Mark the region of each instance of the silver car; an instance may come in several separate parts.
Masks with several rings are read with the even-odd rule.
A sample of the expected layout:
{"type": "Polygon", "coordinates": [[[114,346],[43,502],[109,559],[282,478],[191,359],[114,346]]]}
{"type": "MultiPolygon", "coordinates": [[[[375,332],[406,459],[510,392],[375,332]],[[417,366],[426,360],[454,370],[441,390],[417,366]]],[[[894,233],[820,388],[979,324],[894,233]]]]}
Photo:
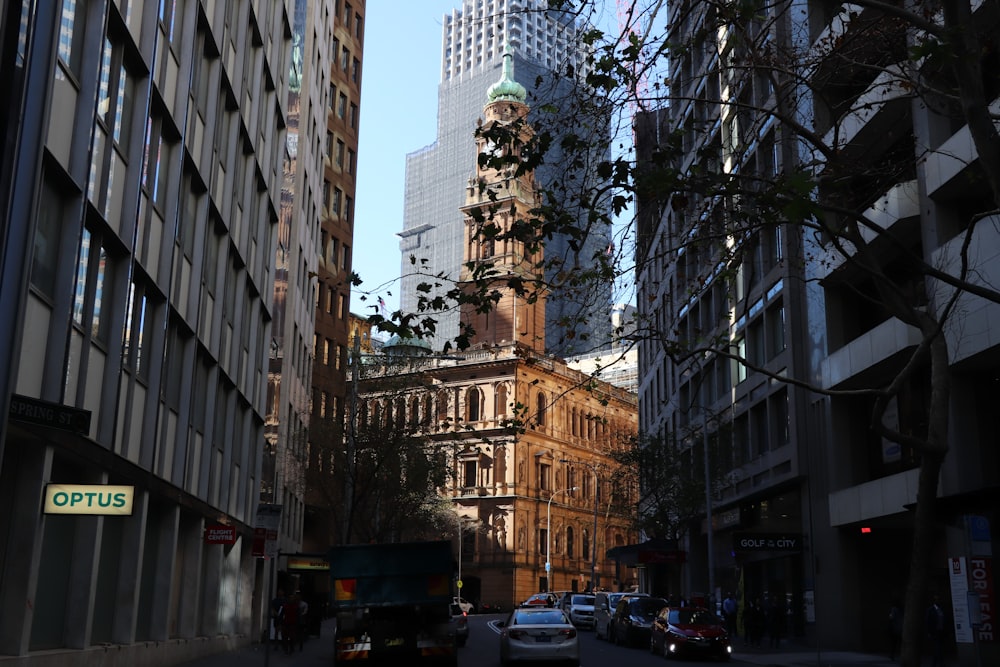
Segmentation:
{"type": "Polygon", "coordinates": [[[580,659],[579,643],[577,630],[563,611],[557,608],[535,607],[523,607],[513,610],[506,621],[497,625],[501,628],[500,641],[500,663],[505,667],[516,661],[556,661],[578,667],[580,659]]]}
{"type": "Polygon", "coordinates": [[[569,601],[568,610],[568,614],[572,623],[577,627],[585,627],[590,628],[594,626],[595,596],[591,594],[572,594],[569,601]]]}

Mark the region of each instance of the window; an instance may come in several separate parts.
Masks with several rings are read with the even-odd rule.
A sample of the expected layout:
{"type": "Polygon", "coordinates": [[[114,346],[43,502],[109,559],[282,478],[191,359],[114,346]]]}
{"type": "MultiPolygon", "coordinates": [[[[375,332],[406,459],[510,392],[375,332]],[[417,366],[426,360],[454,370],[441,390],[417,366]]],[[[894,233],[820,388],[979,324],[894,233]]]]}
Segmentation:
{"type": "Polygon", "coordinates": [[[352,62],[351,73],[351,81],[355,83],[359,83],[360,75],[360,62],[358,58],[353,58],[352,62]]]}
{"type": "Polygon", "coordinates": [[[546,418],[546,395],[540,391],[536,398],[536,424],[544,427],[546,418]]]}
{"type": "Polygon", "coordinates": [[[507,388],[505,384],[501,384],[496,387],[495,409],[493,413],[499,417],[506,415],[507,401],[507,388]]]}
{"type": "Polygon", "coordinates": [[[735,340],[733,346],[735,355],[740,358],[733,360],[732,376],[737,384],[747,379],[747,368],[739,359],[746,359],[746,342],[745,338],[741,336],[735,340]]]}
{"type": "Polygon", "coordinates": [[[337,139],[337,147],[335,157],[335,163],[338,168],[343,169],[344,163],[345,149],[345,145],[343,141],[337,139]]]}
{"type": "Polygon", "coordinates": [[[345,196],[344,205],[344,209],[342,214],[342,218],[344,222],[349,223],[351,222],[353,213],[353,199],[349,196],[345,196]]]}
{"type": "Polygon", "coordinates": [[[342,47],[341,54],[341,68],[345,73],[348,72],[351,59],[351,54],[349,49],[346,45],[342,47]]]}
{"type": "Polygon", "coordinates": [[[768,356],[769,360],[775,357],[785,349],[784,325],[784,310],[783,305],[780,301],[768,307],[765,315],[768,356]]]}
{"type": "Polygon", "coordinates": [[[82,0],[63,0],[60,21],[58,56],[67,69],[79,80],[82,66],[82,55],[86,24],[87,3],[82,0]]]}
{"type": "Polygon", "coordinates": [[[332,213],[339,216],[341,212],[341,206],[343,193],[340,188],[334,188],[332,199],[330,203],[330,209],[332,213]]]}
{"type": "Polygon", "coordinates": [[[168,186],[167,179],[169,172],[169,166],[171,146],[162,132],[162,119],[157,116],[151,116],[147,122],[145,143],[144,166],[142,177],[142,185],[146,194],[153,202],[156,207],[161,210],[165,203],[165,199],[168,186]]]}
{"type": "Polygon", "coordinates": [[[349,126],[353,129],[357,130],[358,112],[358,108],[355,103],[351,103],[350,107],[349,126]]]}
{"type": "Polygon", "coordinates": [[[437,394],[437,417],[440,422],[448,419],[448,394],[446,390],[440,390],[437,394]]]}
{"type": "Polygon", "coordinates": [[[92,337],[107,344],[110,327],[110,318],[109,307],[114,303],[113,296],[113,264],[109,258],[108,252],[102,245],[95,256],[90,259],[94,265],[90,270],[93,276],[93,292],[87,297],[91,304],[90,328],[92,337]]]}
{"type": "Polygon", "coordinates": [[[574,557],[574,531],[572,527],[568,526],[566,530],[566,555],[569,559],[574,557]]]}
{"type": "Polygon", "coordinates": [[[464,474],[464,487],[469,488],[477,486],[477,462],[474,460],[467,460],[463,462],[464,474]]]}
{"type": "Polygon", "coordinates": [[[361,40],[363,36],[363,31],[362,18],[360,14],[355,14],[355,37],[359,40],[361,40]]]}
{"type": "Polygon", "coordinates": [[[584,558],[591,553],[590,542],[590,536],[588,531],[584,528],[582,535],[582,548],[581,553],[584,558]]]}
{"type": "Polygon", "coordinates": [[[98,108],[98,119],[103,122],[105,130],[111,134],[115,143],[124,151],[127,147],[126,143],[129,135],[132,104],[134,95],[132,78],[128,73],[123,60],[123,47],[119,44],[114,44],[109,40],[105,40],[101,63],[98,108]]]}
{"type": "Polygon", "coordinates": [[[130,292],[126,306],[125,325],[125,341],[124,358],[125,366],[133,371],[137,377],[143,380],[149,379],[150,363],[149,355],[144,355],[143,351],[150,345],[155,329],[156,314],[155,309],[156,304],[145,295],[145,286],[139,283],[134,283],[130,292]]]}
{"type": "Polygon", "coordinates": [[[59,245],[64,217],[66,213],[66,205],[55,184],[48,178],[44,178],[40,195],[33,247],[31,278],[31,284],[51,299],[54,295],[56,275],[58,263],[59,245]]]}
{"type": "Polygon", "coordinates": [[[345,244],[342,248],[342,269],[348,270],[350,266],[350,247],[345,244]]]}
{"type": "Polygon", "coordinates": [[[551,465],[544,463],[539,463],[539,488],[543,490],[549,490],[551,487],[551,465]]]}
{"type": "MultiPolygon", "coordinates": [[[[344,120],[347,108],[347,97],[345,93],[342,92],[338,94],[337,111],[337,117],[344,120]]],[[[353,122],[352,125],[353,128],[353,122]]]]}
{"type": "Polygon", "coordinates": [[[473,387],[468,389],[466,396],[466,420],[470,422],[475,422],[481,419],[480,409],[481,411],[482,394],[477,388],[473,387]]]}
{"type": "Polygon", "coordinates": [[[355,173],[356,154],[353,149],[347,149],[347,172],[352,175],[355,173]]]}

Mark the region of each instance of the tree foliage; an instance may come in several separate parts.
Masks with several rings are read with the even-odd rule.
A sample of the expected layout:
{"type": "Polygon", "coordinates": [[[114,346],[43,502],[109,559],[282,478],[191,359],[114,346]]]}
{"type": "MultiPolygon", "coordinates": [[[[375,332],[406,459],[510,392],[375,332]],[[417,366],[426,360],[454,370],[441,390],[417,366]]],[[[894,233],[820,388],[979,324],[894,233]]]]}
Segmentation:
{"type": "MultiPolygon", "coordinates": [[[[520,278],[508,286],[522,294],[544,293],[569,283],[576,289],[625,276],[673,275],[672,290],[646,283],[633,338],[653,343],[677,368],[695,373],[712,359],[729,361],[745,369],[821,396],[862,396],[870,408],[869,431],[877,438],[897,442],[920,466],[902,657],[904,666],[917,665],[940,470],[949,451],[950,358],[963,315],[976,302],[1000,303],[989,269],[975,253],[979,239],[995,225],[1000,207],[1000,148],[995,101],[1000,93],[997,4],[965,1],[899,3],[876,0],[810,3],[806,14],[797,3],[759,0],[705,0],[691,3],[636,2],[622,12],[619,27],[585,33],[594,53],[579,91],[582,102],[535,125],[532,143],[520,152],[480,157],[512,170],[536,169],[558,146],[561,162],[591,170],[599,179],[565,179],[541,191],[541,204],[505,234],[528,247],[542,247],[557,233],[586,235],[597,224],[617,224],[614,252],[594,253],[586,276],[539,270],[533,282],[520,278]],[[733,346],[734,323],[754,306],[739,290],[760,275],[763,251],[777,247],[783,252],[774,259],[801,281],[804,294],[838,294],[862,329],[893,319],[905,325],[919,340],[893,361],[892,371],[847,389],[820,385],[813,371],[789,374],[733,346]],[[917,212],[910,224],[890,225],[882,221],[890,196],[918,180],[929,161],[952,156],[944,138],[963,132],[974,149],[970,162],[953,165],[958,191],[949,202],[917,212]],[[633,109],[646,141],[631,153],[625,126],[604,145],[595,147],[595,113],[633,109]],[[689,307],[720,286],[726,295],[716,322],[697,327],[685,323],[689,307]],[[886,418],[887,411],[901,395],[919,395],[927,418],[908,423],[886,418]],[[895,118],[875,134],[864,134],[867,118],[895,118]],[[927,122],[910,123],[916,113],[927,122]]],[[[488,308],[493,295],[486,289],[456,292],[421,304],[421,314],[397,314],[381,324],[414,332],[433,327],[433,312],[462,300],[488,308]]],[[[589,0],[550,0],[550,6],[588,20],[603,5],[589,0]]],[[[518,127],[490,128],[482,131],[518,134],[518,127]]],[[[498,276],[475,284],[495,286],[498,276]]]]}

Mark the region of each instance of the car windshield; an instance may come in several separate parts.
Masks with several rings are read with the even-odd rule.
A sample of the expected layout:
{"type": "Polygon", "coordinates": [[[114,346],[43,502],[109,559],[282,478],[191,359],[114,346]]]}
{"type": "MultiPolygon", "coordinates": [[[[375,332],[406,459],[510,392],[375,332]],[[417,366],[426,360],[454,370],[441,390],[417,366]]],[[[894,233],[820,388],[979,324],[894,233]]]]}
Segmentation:
{"type": "Polygon", "coordinates": [[[720,624],[720,620],[706,610],[679,609],[670,611],[669,617],[669,621],[675,624],[690,625],[716,625],[720,624]]]}
{"type": "Polygon", "coordinates": [[[591,595],[574,595],[571,600],[571,604],[578,605],[593,605],[594,603],[595,597],[591,595]]]}
{"type": "Polygon", "coordinates": [[[629,602],[631,614],[639,616],[653,616],[663,608],[667,604],[666,601],[660,598],[637,598],[629,602]]]}
{"type": "Polygon", "coordinates": [[[548,625],[557,624],[565,624],[566,622],[563,612],[555,610],[532,611],[520,610],[514,613],[511,625],[535,625],[544,624],[548,625]]]}

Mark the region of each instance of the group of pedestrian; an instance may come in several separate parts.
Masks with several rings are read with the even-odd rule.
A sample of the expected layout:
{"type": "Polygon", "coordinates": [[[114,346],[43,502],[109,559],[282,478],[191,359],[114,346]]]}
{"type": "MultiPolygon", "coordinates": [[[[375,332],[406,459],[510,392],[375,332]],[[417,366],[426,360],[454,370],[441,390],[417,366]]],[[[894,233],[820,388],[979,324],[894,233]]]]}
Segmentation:
{"type": "Polygon", "coordinates": [[[722,603],[722,613],[730,638],[737,639],[741,628],[745,646],[760,648],[766,636],[769,648],[778,648],[785,633],[787,624],[787,610],[779,596],[770,596],[765,599],[749,596],[745,599],[741,611],[734,593],[729,593],[722,603]]]}
{"type": "Polygon", "coordinates": [[[275,631],[275,637],[279,642],[286,654],[293,653],[297,644],[299,651],[303,650],[306,633],[306,624],[309,607],[299,591],[290,596],[286,597],[284,591],[279,588],[276,597],[272,600],[270,612],[275,631]]]}

